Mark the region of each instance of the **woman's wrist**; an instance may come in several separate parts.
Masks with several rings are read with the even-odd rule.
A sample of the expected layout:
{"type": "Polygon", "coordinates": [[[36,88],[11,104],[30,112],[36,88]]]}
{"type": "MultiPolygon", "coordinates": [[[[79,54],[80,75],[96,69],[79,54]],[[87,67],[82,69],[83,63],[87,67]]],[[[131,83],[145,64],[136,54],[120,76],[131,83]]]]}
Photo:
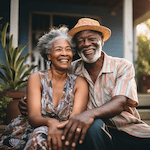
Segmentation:
{"type": "Polygon", "coordinates": [[[47,122],[47,126],[50,127],[51,127],[52,124],[56,122],[57,122],[59,121],[53,118],[48,118],[47,122]]]}

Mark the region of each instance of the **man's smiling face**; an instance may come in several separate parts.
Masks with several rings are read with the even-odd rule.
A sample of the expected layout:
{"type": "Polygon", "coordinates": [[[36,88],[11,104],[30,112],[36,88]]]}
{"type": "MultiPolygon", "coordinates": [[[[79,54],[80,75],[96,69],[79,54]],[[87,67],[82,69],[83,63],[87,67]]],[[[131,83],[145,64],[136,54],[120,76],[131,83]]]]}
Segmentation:
{"type": "Polygon", "coordinates": [[[78,33],[75,37],[76,43],[77,43],[78,51],[79,55],[82,57],[83,61],[87,62],[88,63],[94,63],[101,55],[102,45],[103,47],[102,42],[103,44],[102,39],[102,38],[100,34],[100,33],[94,31],[86,30],[84,31],[82,31],[78,33]]]}

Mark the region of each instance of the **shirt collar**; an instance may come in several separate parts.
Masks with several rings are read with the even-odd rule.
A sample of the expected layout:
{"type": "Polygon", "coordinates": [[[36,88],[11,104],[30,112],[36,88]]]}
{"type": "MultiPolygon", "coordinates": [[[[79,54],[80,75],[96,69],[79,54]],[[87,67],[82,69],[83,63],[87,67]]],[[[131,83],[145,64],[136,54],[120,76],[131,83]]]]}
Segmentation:
{"type": "MultiPolygon", "coordinates": [[[[110,73],[114,71],[114,66],[115,68],[114,64],[112,60],[113,57],[109,56],[103,51],[102,51],[104,54],[104,61],[102,69],[102,73],[110,73]]],[[[76,69],[75,74],[78,75],[83,75],[81,74],[86,75],[84,74],[88,75],[88,73],[84,66],[84,63],[82,59],[80,59],[79,62],[80,63],[78,67],[76,69]]]]}
{"type": "Polygon", "coordinates": [[[108,56],[104,51],[102,51],[104,54],[104,61],[102,69],[102,73],[110,73],[114,71],[115,70],[115,66],[113,60],[112,62],[113,57],[112,56],[108,56]]]}
{"type": "Polygon", "coordinates": [[[84,76],[85,73],[88,74],[86,69],[85,69],[83,60],[81,59],[77,62],[79,62],[78,66],[75,71],[76,76],[77,75],[81,75],[82,77],[82,73],[84,76]]]}

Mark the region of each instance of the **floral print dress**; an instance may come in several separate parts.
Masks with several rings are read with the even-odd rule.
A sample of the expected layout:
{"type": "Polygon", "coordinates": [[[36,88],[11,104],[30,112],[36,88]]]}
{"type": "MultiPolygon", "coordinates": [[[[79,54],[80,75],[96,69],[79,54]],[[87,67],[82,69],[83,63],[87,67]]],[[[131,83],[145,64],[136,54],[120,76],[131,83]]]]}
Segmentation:
{"type": "MultiPolygon", "coordinates": [[[[20,115],[18,117],[12,120],[10,124],[8,124],[5,130],[1,135],[0,133],[0,150],[3,149],[8,149],[21,150],[25,149],[26,150],[31,149],[29,150],[44,149],[42,150],[47,149],[47,144],[46,140],[48,132],[48,128],[47,126],[43,126],[35,128],[35,129],[31,127],[28,121],[27,117],[22,117],[24,116],[20,115]]],[[[72,110],[74,99],[73,89],[76,81],[77,76],[76,76],[72,74],[67,74],[67,77],[63,91],[61,99],[61,101],[58,106],[54,108],[53,101],[52,102],[53,96],[53,91],[50,77],[49,76],[48,71],[38,71],[43,88],[42,95],[41,104],[42,110],[41,108],[41,113],[43,117],[49,117],[57,119],[59,121],[64,121],[68,119],[72,111],[72,110]]]]}

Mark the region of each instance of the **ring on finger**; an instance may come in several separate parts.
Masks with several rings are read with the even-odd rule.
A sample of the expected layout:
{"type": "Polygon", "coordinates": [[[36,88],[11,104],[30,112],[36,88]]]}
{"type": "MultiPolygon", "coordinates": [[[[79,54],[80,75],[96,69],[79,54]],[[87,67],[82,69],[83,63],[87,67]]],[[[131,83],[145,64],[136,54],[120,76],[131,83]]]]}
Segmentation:
{"type": "Polygon", "coordinates": [[[80,133],[82,131],[80,130],[82,129],[78,128],[75,130],[80,133]]]}

